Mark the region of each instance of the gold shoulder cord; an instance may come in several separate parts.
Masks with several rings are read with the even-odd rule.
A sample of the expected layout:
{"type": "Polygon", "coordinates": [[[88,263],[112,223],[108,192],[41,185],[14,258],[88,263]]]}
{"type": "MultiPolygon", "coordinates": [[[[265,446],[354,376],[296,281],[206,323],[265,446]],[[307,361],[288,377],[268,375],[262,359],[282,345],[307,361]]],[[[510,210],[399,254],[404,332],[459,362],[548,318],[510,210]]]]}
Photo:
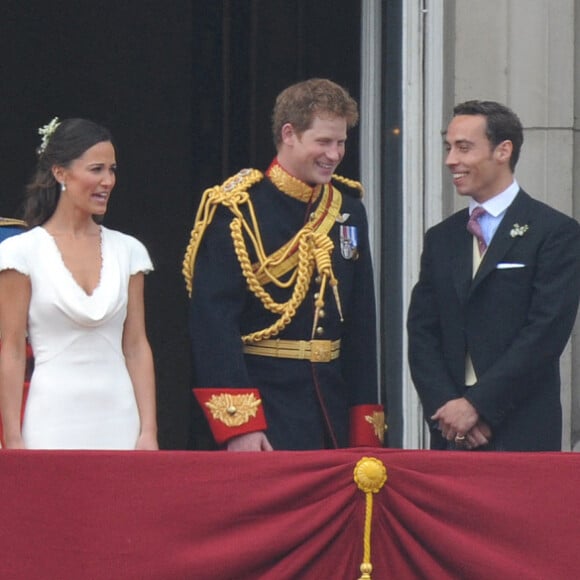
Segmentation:
{"type": "Polygon", "coordinates": [[[360,198],[362,198],[364,194],[364,189],[361,183],[355,180],[352,180],[343,176],[338,175],[333,173],[333,179],[353,189],[358,190],[360,198]]]}
{"type": "Polygon", "coordinates": [[[239,205],[249,202],[248,189],[263,178],[263,174],[257,170],[251,169],[244,169],[234,176],[225,181],[222,185],[213,187],[205,190],[196,215],[188,246],[184,258],[182,270],[188,294],[191,298],[195,261],[201,240],[207,228],[211,223],[219,205],[228,206],[233,213],[241,216],[239,205]]]}
{"type": "MultiPolygon", "coordinates": [[[[281,248],[270,256],[266,255],[261,238],[259,227],[248,189],[263,178],[263,174],[257,170],[245,169],[222,184],[205,191],[196,216],[183,264],[183,273],[188,293],[191,297],[196,255],[205,231],[210,224],[219,205],[227,206],[234,216],[230,224],[231,235],[236,254],[249,289],[262,303],[267,310],[280,316],[271,326],[241,337],[244,343],[255,343],[275,336],[290,323],[307,294],[315,266],[322,280],[316,307],[317,312],[322,309],[324,290],[328,280],[333,290],[340,313],[340,304],[337,288],[338,283],[332,271],[330,256],[334,245],[327,234],[335,221],[341,206],[342,196],[335,187],[333,196],[324,215],[313,214],[324,224],[322,232],[312,225],[315,220],[308,223],[290,240],[281,248]],[[294,287],[288,301],[278,304],[264,288],[265,283],[272,283],[281,288],[294,287]],[[252,265],[244,237],[244,232],[248,237],[257,256],[257,263],[252,265]],[[239,208],[246,204],[250,215],[249,224],[239,208]],[[279,278],[291,270],[292,274],[285,282],[279,278]]],[[[325,199],[321,199],[320,207],[324,207],[325,199]]]]}

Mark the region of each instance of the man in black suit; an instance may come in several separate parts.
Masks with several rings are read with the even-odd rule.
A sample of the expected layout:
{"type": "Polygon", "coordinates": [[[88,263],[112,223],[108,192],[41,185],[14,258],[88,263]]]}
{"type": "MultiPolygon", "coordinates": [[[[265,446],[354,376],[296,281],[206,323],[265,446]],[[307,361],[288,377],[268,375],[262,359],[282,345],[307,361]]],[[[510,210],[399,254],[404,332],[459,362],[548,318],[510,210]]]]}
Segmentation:
{"type": "Polygon", "coordinates": [[[470,197],[469,208],[459,211],[425,233],[420,276],[412,294],[408,316],[409,358],[411,373],[430,427],[432,448],[525,451],[560,450],[562,429],[559,360],[575,321],[580,290],[580,225],[573,219],[530,197],[515,181],[514,171],[523,141],[523,128],[517,116],[506,106],[491,101],[469,101],[456,106],[446,133],[447,162],[458,194],[470,197]],[[476,228],[467,229],[468,222],[475,222],[476,228]]]}

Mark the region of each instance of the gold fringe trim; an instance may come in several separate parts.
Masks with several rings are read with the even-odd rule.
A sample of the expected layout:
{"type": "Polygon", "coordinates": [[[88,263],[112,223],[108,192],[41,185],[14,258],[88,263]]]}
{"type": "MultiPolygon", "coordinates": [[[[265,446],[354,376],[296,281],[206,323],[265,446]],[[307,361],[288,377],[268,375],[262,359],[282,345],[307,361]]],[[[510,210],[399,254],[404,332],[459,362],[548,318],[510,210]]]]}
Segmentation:
{"type": "Polygon", "coordinates": [[[363,543],[364,548],[363,557],[363,561],[360,567],[361,575],[358,580],[371,580],[372,569],[371,558],[371,530],[373,503],[373,495],[379,492],[383,487],[387,480],[387,472],[383,463],[378,459],[371,457],[363,457],[357,463],[354,470],[354,480],[358,487],[366,496],[365,521],[363,543]]]}

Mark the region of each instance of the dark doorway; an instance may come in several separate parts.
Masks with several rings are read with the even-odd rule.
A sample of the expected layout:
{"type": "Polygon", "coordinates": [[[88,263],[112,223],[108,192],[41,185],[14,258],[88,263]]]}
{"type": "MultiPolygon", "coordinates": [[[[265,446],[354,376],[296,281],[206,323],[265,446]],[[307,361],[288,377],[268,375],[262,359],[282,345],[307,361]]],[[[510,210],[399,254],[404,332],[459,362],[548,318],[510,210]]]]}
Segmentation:
{"type": "MultiPolygon", "coordinates": [[[[193,88],[194,152],[197,168],[193,184],[206,187],[244,167],[266,168],[275,154],[270,128],[270,115],[276,95],[289,84],[312,77],[328,77],[346,87],[355,98],[359,99],[360,71],[360,27],[361,9],[359,0],[223,0],[219,2],[193,2],[194,50],[193,88]]],[[[339,169],[353,178],[358,178],[358,141],[356,129],[349,137],[349,154],[339,169]]]]}
{"type": "MultiPolygon", "coordinates": [[[[192,418],[186,293],[181,275],[182,258],[201,191],[246,166],[265,168],[274,154],[269,119],[275,95],[287,85],[312,76],[326,76],[346,86],[355,98],[359,98],[360,34],[360,0],[172,0],[128,0],[95,2],[87,0],[3,0],[0,6],[1,104],[3,112],[0,157],[4,162],[0,215],[12,216],[18,213],[23,188],[34,166],[34,151],[39,142],[37,129],[54,117],[86,116],[109,127],[115,136],[119,175],[105,224],[136,236],[147,245],[157,269],[146,281],[147,323],[156,363],[159,413],[160,445],[167,450],[199,446],[189,436],[196,431],[192,418]]],[[[340,170],[351,178],[358,178],[358,142],[356,129],[349,138],[349,153],[340,170]]]]}

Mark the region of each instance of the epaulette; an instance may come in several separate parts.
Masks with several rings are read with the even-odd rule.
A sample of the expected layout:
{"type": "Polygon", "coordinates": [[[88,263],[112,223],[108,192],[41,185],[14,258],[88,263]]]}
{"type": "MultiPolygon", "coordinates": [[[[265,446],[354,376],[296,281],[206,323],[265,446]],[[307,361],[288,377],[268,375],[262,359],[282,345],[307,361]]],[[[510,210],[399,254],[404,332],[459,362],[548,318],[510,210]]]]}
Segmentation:
{"type": "Polygon", "coordinates": [[[332,174],[332,179],[342,186],[347,186],[348,189],[342,188],[341,191],[342,191],[356,197],[362,198],[364,194],[364,189],[362,185],[359,181],[353,180],[336,174],[332,174]]]}
{"type": "Polygon", "coordinates": [[[22,220],[14,218],[10,218],[2,217],[0,215],[0,227],[19,227],[26,228],[27,226],[26,222],[22,220]]]}
{"type": "Polygon", "coordinates": [[[223,205],[229,207],[234,215],[240,215],[239,205],[248,203],[249,197],[248,189],[263,179],[263,173],[255,169],[243,169],[225,181],[219,186],[215,186],[205,190],[198,208],[190,238],[185,254],[182,271],[185,280],[187,292],[191,297],[195,261],[198,249],[204,234],[211,222],[218,206],[223,205]]]}
{"type": "Polygon", "coordinates": [[[251,187],[263,179],[264,177],[263,173],[256,169],[246,168],[239,171],[239,172],[225,180],[220,187],[225,193],[240,192],[246,192],[251,187]]]}

